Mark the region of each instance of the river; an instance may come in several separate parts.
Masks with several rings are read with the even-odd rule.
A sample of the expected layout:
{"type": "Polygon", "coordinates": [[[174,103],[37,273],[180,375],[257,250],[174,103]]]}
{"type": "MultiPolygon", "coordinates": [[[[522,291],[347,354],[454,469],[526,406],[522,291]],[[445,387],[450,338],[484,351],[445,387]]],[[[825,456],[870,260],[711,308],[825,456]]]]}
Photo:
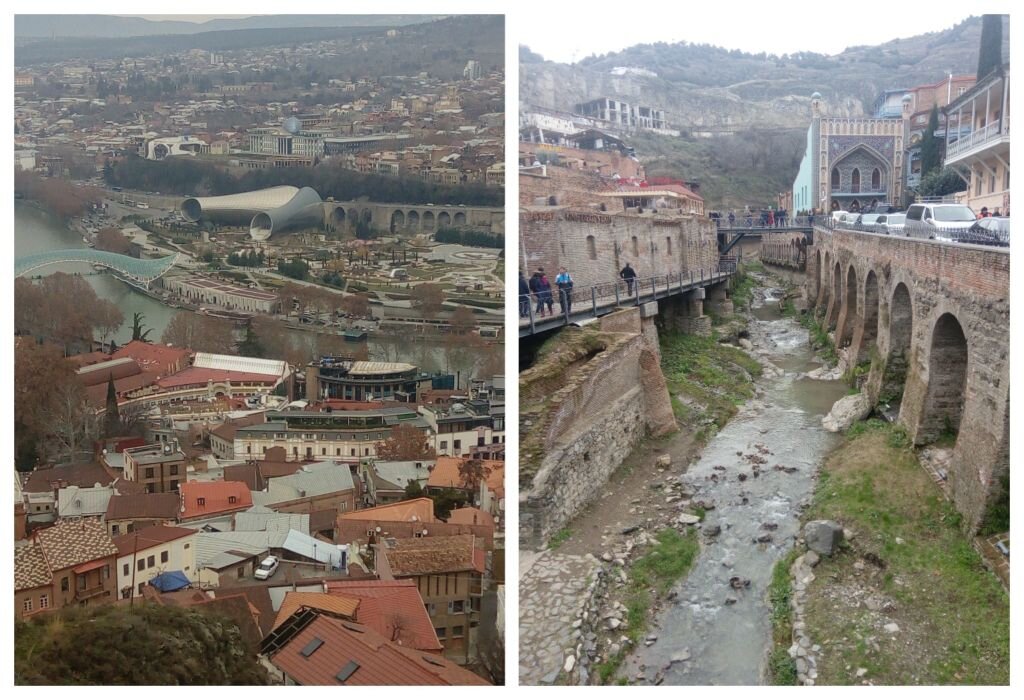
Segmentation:
{"type": "MultiPolygon", "coordinates": [[[[72,264],[51,265],[33,274],[51,274],[58,271],[83,274],[99,297],[114,302],[123,313],[126,320],[112,337],[120,346],[131,340],[133,314],[140,311],[145,317],[143,326],[154,329],[149,338],[157,341],[177,310],[167,306],[120,281],[111,273],[98,273],[88,264],[72,264]]],[[[86,247],[80,235],[69,229],[56,217],[28,203],[15,200],[15,258],[46,251],[86,247]]],[[[415,364],[425,371],[443,371],[446,367],[443,349],[435,342],[379,342],[371,340],[367,347],[371,359],[383,361],[402,361],[415,364]]],[[[305,342],[310,341],[310,332],[287,331],[305,342]]],[[[462,374],[462,386],[466,385],[466,367],[460,367],[462,374]]]]}
{"type": "Polygon", "coordinates": [[[800,378],[801,374],[819,366],[808,345],[808,332],[791,319],[782,317],[768,290],[769,301],[759,292],[749,328],[755,351],[782,370],[781,376],[759,379],[760,392],[709,443],[698,460],[676,476],[694,495],[694,500],[710,501],[715,507],[707,511],[702,529],[720,525],[721,534],[706,540],[688,576],[674,587],[675,598],[654,619],[649,632],[658,637],[654,645],[641,647],[626,660],[625,671],[640,682],[654,683],[662,679],[665,685],[755,685],[764,682],[765,664],[771,641],[770,611],[766,596],[775,562],[789,551],[799,530],[801,505],[811,496],[818,468],[827,453],[837,445],[839,437],[822,429],[821,418],[846,391],[846,384],[800,378]]]}

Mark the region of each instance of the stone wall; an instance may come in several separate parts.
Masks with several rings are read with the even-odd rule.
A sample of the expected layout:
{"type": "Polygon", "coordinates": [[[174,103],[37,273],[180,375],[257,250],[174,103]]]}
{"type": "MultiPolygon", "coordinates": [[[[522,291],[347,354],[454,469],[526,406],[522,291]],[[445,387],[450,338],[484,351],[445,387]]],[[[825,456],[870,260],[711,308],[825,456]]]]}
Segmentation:
{"type": "Polygon", "coordinates": [[[639,307],[616,312],[602,319],[602,335],[609,339],[604,349],[576,366],[559,373],[557,389],[550,372],[543,366],[544,360],[520,375],[521,400],[533,404],[545,397],[544,414],[522,429],[534,432],[526,439],[531,443],[540,441],[541,461],[535,472],[520,470],[520,540],[524,547],[540,547],[600,493],[609,477],[646,434],[663,435],[676,428],[667,387],[658,362],[657,335],[652,318],[642,320],[639,307]]]}
{"type": "Polygon", "coordinates": [[[975,531],[999,490],[999,479],[1009,467],[1009,251],[978,246],[947,245],[930,241],[848,231],[816,229],[815,245],[808,252],[806,292],[817,312],[837,321],[837,340],[849,339],[848,357],[872,363],[865,389],[874,404],[880,396],[899,392],[899,381],[905,371],[899,418],[915,445],[933,443],[949,427],[958,433],[948,477],[955,504],[965,518],[966,529],[975,531]],[[909,293],[910,313],[893,305],[904,286],[909,293]]]}
{"type": "Polygon", "coordinates": [[[708,219],[696,216],[615,214],[590,210],[586,211],[560,207],[541,209],[520,210],[520,268],[529,275],[539,266],[551,273],[564,265],[573,276],[577,288],[618,280],[619,272],[628,261],[640,278],[670,274],[695,274],[718,267],[718,251],[714,224],[708,219]]]}

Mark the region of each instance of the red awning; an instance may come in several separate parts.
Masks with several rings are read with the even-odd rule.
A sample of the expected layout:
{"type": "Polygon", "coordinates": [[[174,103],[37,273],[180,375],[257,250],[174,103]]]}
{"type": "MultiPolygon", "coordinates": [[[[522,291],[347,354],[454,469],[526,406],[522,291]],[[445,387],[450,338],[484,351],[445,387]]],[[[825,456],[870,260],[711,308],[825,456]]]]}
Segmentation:
{"type": "Polygon", "coordinates": [[[80,565],[74,568],[74,573],[81,574],[97,569],[107,564],[105,560],[100,559],[95,561],[80,565]]]}

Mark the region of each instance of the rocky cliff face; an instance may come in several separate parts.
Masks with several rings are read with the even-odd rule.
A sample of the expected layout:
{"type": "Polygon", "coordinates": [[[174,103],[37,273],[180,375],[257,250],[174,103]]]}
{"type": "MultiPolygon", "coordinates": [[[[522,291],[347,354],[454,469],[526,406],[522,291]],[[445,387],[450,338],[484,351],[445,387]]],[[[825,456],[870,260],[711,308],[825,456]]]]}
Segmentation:
{"type": "MultiPolygon", "coordinates": [[[[958,74],[972,74],[976,70],[981,24],[981,17],[972,17],[945,31],[896,40],[881,45],[850,48],[835,56],[801,53],[779,57],[747,54],[715,47],[686,44],[639,45],[617,53],[587,59],[572,65],[544,61],[528,51],[521,52],[520,97],[522,108],[536,107],[571,111],[574,105],[603,95],[667,110],[671,127],[684,131],[740,131],[751,128],[807,127],[810,111],[810,94],[819,91],[831,116],[861,116],[868,113],[876,96],[884,89],[911,87],[942,80],[950,70],[958,74]],[[657,74],[613,75],[612,70],[623,66],[657,74]]],[[[1009,17],[1004,20],[1004,56],[1009,56],[1009,17]]]]}

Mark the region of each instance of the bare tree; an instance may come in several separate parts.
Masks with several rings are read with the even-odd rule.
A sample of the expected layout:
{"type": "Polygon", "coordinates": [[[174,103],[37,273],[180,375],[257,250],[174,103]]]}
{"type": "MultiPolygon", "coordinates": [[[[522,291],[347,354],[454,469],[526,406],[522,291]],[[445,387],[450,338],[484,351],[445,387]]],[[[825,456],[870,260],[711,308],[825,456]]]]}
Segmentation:
{"type": "Polygon", "coordinates": [[[72,461],[91,451],[91,444],[101,433],[101,422],[95,409],[89,404],[83,387],[76,382],[69,382],[51,388],[52,402],[44,416],[52,431],[51,454],[59,460],[72,461]]]}

